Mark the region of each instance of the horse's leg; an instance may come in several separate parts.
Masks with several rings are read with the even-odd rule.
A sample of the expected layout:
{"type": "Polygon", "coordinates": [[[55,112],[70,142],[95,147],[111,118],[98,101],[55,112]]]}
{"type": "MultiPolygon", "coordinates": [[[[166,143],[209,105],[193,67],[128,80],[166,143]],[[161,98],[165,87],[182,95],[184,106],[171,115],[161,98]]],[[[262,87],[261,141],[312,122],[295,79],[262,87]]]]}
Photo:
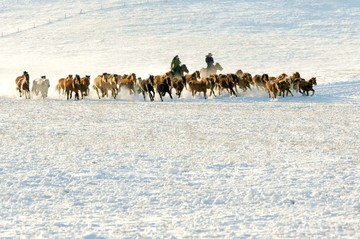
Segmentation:
{"type": "Polygon", "coordinates": [[[237,97],[237,95],[233,89],[234,88],[230,88],[230,89],[235,96],[237,97]]]}
{"type": "Polygon", "coordinates": [[[237,84],[235,82],[234,86],[236,94],[238,94],[237,84]]]}
{"type": "Polygon", "coordinates": [[[292,90],[288,90],[287,96],[289,92],[291,95],[292,96],[294,96],[292,92],[290,91],[292,90]]]}
{"type": "Polygon", "coordinates": [[[160,91],[159,94],[161,101],[163,101],[162,94],[160,91]]]}
{"type": "Polygon", "coordinates": [[[214,96],[215,98],[216,96],[214,89],[213,87],[211,90],[211,91],[214,96]]]}
{"type": "Polygon", "coordinates": [[[98,88],[96,86],[96,91],[99,99],[101,99],[98,88]]]}
{"type": "MultiPolygon", "coordinates": [[[[146,101],[145,92],[146,91],[142,90],[142,94],[143,94],[144,101],[146,101]]],[[[149,97],[151,99],[150,91],[149,93],[148,91],[149,97]]]]}
{"type": "Polygon", "coordinates": [[[275,91],[273,91],[273,99],[276,99],[277,96],[277,92],[275,91]]]}
{"type": "Polygon", "coordinates": [[[151,101],[154,101],[155,93],[155,92],[153,89],[150,93],[151,97],[151,101]]]}

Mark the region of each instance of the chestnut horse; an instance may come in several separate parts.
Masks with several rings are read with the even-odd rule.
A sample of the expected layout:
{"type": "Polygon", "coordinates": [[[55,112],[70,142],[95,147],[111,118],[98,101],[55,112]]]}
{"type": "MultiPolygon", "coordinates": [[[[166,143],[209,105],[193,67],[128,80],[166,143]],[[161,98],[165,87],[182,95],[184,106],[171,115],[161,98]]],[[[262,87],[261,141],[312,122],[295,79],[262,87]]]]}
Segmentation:
{"type": "Polygon", "coordinates": [[[23,93],[24,94],[26,99],[30,99],[30,83],[29,75],[27,71],[25,71],[24,70],[23,75],[17,77],[15,81],[16,85],[16,90],[18,90],[20,95],[21,98],[23,93]]]}

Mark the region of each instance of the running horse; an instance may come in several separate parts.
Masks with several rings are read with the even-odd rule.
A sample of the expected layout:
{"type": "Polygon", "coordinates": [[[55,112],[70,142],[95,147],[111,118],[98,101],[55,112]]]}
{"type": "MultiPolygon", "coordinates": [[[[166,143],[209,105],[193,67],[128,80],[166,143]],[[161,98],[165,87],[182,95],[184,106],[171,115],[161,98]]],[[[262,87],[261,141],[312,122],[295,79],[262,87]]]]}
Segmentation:
{"type": "Polygon", "coordinates": [[[214,64],[216,65],[211,65],[209,68],[209,69],[205,67],[206,68],[201,68],[200,71],[200,78],[206,77],[216,73],[218,70],[221,71],[223,70],[223,67],[218,63],[214,64]]]}
{"type": "Polygon", "coordinates": [[[15,82],[16,84],[16,90],[18,90],[21,98],[24,93],[26,99],[30,99],[30,84],[29,75],[27,71],[25,71],[24,70],[23,75],[17,77],[15,82]]]}
{"type": "Polygon", "coordinates": [[[177,71],[171,73],[173,73],[173,78],[182,79],[182,78],[184,75],[184,73],[189,73],[189,71],[186,65],[184,64],[182,64],[177,71]]]}

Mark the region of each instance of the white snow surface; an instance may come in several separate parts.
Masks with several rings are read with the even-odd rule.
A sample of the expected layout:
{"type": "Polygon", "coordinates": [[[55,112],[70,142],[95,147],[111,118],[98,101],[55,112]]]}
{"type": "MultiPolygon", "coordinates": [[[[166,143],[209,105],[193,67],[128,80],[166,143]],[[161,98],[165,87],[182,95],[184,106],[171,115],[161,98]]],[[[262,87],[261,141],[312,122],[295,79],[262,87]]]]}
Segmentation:
{"type": "Polygon", "coordinates": [[[231,1],[186,1],[46,0],[0,0],[0,138],[0,238],[299,238],[358,238],[360,234],[360,120],[360,2],[356,0],[334,1],[323,0],[231,1]],[[67,100],[54,89],[58,79],[70,74],[95,76],[104,72],[123,74],[134,72],[143,78],[151,74],[161,74],[169,70],[171,60],[176,53],[192,72],[205,66],[204,57],[211,51],[216,61],[221,63],[226,74],[238,69],[255,74],[267,73],[274,76],[299,71],[304,78],[317,77],[314,96],[305,97],[297,93],[293,96],[270,100],[266,94],[255,89],[235,97],[225,94],[205,100],[200,94],[193,99],[188,91],[179,99],[166,97],[162,103],[156,95],[155,102],[144,101],[140,95],[129,96],[124,90],[117,99],[98,99],[93,91],[84,101],[67,100]],[[29,72],[31,80],[46,74],[50,81],[49,97],[45,99],[32,95],[30,100],[21,99],[15,89],[15,78],[25,70],[29,72]]]}

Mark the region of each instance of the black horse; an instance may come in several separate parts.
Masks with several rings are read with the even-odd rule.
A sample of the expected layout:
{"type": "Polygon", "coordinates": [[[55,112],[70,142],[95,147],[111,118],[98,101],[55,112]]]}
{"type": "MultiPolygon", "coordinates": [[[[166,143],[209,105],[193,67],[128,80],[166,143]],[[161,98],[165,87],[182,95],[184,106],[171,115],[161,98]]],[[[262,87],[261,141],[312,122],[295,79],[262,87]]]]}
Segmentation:
{"type": "Polygon", "coordinates": [[[153,85],[154,85],[154,76],[152,75],[150,75],[148,79],[142,80],[139,77],[138,81],[139,93],[142,93],[144,98],[144,100],[146,100],[145,93],[148,93],[149,97],[151,101],[154,101],[155,93],[153,85]]]}
{"type": "Polygon", "coordinates": [[[163,101],[163,100],[162,96],[163,98],[167,92],[172,100],[173,99],[171,93],[171,81],[170,77],[166,77],[161,84],[157,85],[157,91],[159,94],[161,101],[163,101]]]}

